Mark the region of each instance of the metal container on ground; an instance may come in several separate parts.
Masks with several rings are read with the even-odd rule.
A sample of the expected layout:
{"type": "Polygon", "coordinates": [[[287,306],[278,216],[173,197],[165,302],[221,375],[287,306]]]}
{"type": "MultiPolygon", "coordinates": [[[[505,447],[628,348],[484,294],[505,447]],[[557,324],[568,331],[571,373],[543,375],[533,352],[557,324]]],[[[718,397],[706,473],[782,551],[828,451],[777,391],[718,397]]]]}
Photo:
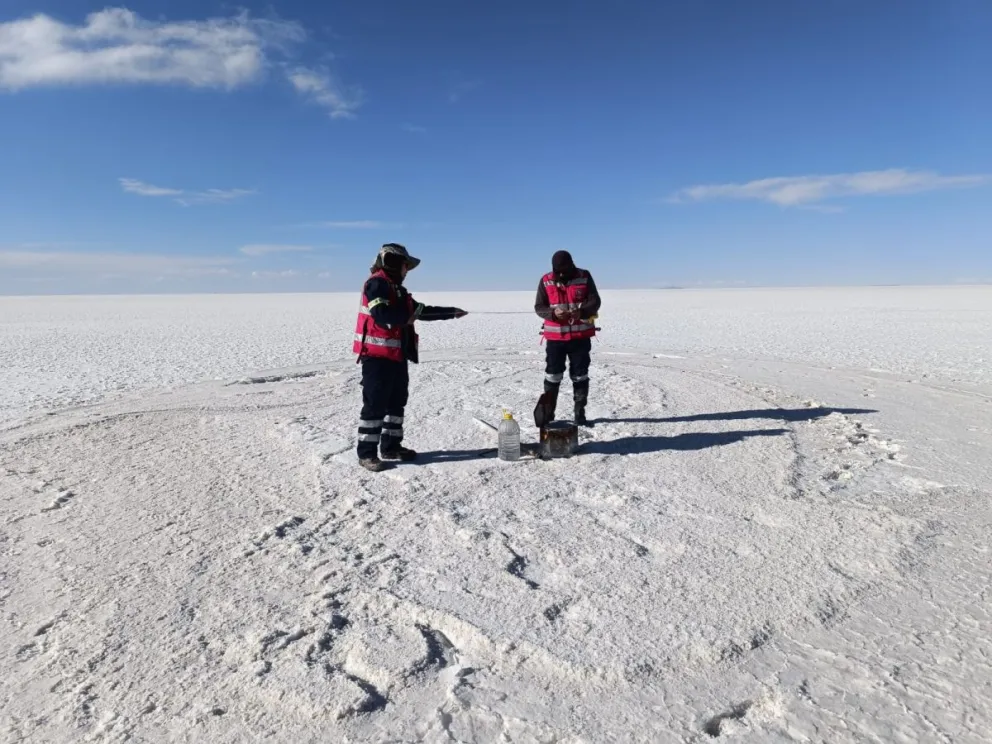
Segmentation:
{"type": "Polygon", "coordinates": [[[554,458],[564,458],[571,457],[576,451],[578,447],[578,427],[574,422],[566,420],[546,422],[540,429],[540,456],[545,459],[554,458]]]}

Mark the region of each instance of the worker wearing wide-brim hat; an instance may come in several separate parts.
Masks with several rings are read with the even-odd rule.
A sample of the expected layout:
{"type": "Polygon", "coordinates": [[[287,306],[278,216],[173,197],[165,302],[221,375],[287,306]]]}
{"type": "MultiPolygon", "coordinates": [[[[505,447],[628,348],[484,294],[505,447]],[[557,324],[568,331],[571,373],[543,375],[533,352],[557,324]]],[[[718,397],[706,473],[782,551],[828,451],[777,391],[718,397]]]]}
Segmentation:
{"type": "Polygon", "coordinates": [[[405,247],[396,242],[382,245],[363,288],[353,345],[353,349],[362,365],[363,404],[358,432],[357,454],[361,465],[374,473],[385,468],[384,461],[409,461],[416,458],[417,452],[402,446],[404,415],[409,385],[408,362],[419,363],[418,337],[414,323],[419,320],[444,320],[458,318],[468,314],[459,308],[428,306],[417,302],[403,285],[407,272],[419,265],[420,260],[411,256],[405,247]]]}
{"type": "Polygon", "coordinates": [[[559,391],[567,366],[573,389],[575,423],[587,426],[586,408],[589,392],[589,370],[591,362],[591,340],[596,334],[595,317],[601,308],[601,300],[591,273],[584,269],[577,268],[569,252],[561,249],[552,256],[552,271],[542,276],[538,286],[534,310],[544,321],[542,330],[546,344],[546,370],[544,386],[548,420],[553,420],[559,391]]]}

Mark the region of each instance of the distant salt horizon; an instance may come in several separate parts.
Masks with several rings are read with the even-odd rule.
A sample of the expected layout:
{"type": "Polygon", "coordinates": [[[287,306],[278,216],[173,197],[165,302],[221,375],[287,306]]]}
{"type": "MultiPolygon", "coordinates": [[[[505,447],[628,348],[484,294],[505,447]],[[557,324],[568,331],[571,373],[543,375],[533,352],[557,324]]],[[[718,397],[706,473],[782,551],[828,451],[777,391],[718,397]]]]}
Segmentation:
{"type": "MultiPolygon", "coordinates": [[[[844,290],[897,288],[946,289],[976,287],[992,287],[992,278],[984,279],[964,279],[950,282],[916,283],[886,282],[841,284],[837,283],[813,284],[771,284],[738,282],[710,283],[678,283],[623,287],[600,285],[599,289],[603,292],[682,291],[762,290],[844,290]]],[[[157,291],[126,292],[122,291],[10,292],[0,292],[0,298],[17,298],[152,297],[263,296],[350,295],[359,290],[329,290],[311,289],[291,290],[274,288],[250,290],[157,291]]],[[[531,286],[500,289],[459,289],[416,286],[416,282],[409,282],[408,286],[412,292],[439,294],[484,294],[533,293],[531,286]]]]}
{"type": "MultiPolygon", "coordinates": [[[[113,392],[178,385],[265,370],[343,361],[353,365],[352,345],[358,289],[353,292],[320,293],[81,295],[0,297],[0,420],[31,410],[87,402],[113,392]]],[[[890,370],[914,379],[923,374],[961,383],[992,384],[988,360],[992,355],[992,293],[988,285],[919,285],[907,286],[645,289],[604,289],[595,352],[631,352],[698,357],[731,355],[802,362],[846,368],[890,370]]],[[[420,324],[424,357],[498,349],[540,356],[540,319],[533,312],[533,291],[428,291],[413,287],[414,294],[424,303],[461,306],[470,313],[462,320],[420,324]]]]}

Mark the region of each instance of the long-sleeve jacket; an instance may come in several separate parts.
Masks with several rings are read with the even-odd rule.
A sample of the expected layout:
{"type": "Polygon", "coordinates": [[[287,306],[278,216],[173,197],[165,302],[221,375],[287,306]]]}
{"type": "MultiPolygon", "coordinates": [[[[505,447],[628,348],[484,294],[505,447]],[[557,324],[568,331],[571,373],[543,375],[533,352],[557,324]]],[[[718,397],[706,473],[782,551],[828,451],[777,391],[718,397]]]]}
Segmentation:
{"type": "Polygon", "coordinates": [[[419,363],[419,358],[413,322],[454,319],[460,311],[458,308],[426,305],[416,302],[413,297],[402,284],[394,283],[391,288],[389,281],[381,277],[374,277],[365,284],[364,292],[370,315],[376,324],[388,328],[403,327],[402,345],[404,358],[414,363],[419,363]],[[407,303],[407,296],[412,301],[407,303]]]}
{"type": "MultiPolygon", "coordinates": [[[[588,273],[587,294],[579,309],[580,317],[589,318],[598,314],[601,306],[601,299],[594,281],[592,275],[588,273]]],[[[534,307],[536,314],[544,320],[551,320],[553,312],[549,300],[547,292],[542,279],[539,283],[534,307]]]]}

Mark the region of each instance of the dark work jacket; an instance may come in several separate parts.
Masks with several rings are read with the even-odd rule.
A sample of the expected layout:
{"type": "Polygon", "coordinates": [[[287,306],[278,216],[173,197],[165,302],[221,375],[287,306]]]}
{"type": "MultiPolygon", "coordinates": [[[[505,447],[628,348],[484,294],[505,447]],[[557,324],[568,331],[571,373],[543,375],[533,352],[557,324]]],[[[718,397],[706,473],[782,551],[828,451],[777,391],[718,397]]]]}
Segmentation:
{"type": "Polygon", "coordinates": [[[369,313],[377,325],[390,328],[399,326],[403,327],[402,346],[404,359],[415,364],[419,362],[419,355],[412,320],[423,321],[444,320],[455,319],[458,308],[418,305],[406,288],[400,282],[390,282],[380,276],[371,279],[366,283],[364,291],[366,300],[371,306],[373,300],[381,299],[386,301],[373,306],[369,313]],[[408,295],[412,301],[415,311],[419,308],[419,314],[415,316],[409,312],[406,300],[408,295]]]}

